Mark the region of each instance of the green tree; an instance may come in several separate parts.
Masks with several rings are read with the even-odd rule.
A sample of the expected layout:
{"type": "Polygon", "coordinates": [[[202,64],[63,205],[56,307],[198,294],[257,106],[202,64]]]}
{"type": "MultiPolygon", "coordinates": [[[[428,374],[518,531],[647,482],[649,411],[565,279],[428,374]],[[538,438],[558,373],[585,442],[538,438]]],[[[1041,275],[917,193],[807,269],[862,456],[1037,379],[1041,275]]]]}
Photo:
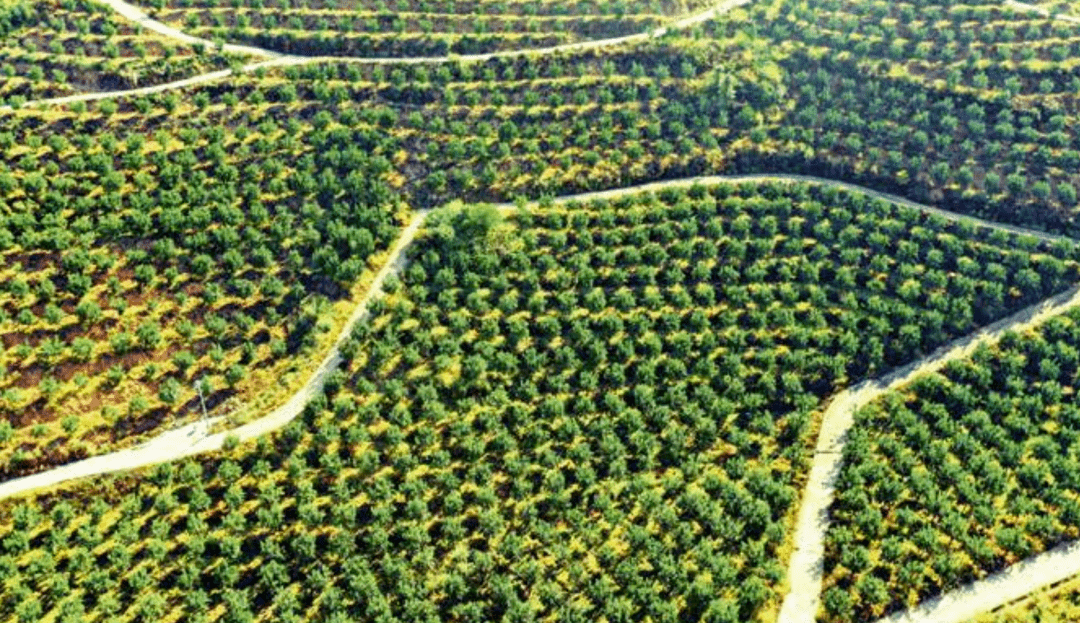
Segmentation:
{"type": "Polygon", "coordinates": [[[159,397],[161,401],[167,405],[174,405],[180,396],[181,388],[180,384],[176,379],[168,378],[159,386],[159,397]]]}

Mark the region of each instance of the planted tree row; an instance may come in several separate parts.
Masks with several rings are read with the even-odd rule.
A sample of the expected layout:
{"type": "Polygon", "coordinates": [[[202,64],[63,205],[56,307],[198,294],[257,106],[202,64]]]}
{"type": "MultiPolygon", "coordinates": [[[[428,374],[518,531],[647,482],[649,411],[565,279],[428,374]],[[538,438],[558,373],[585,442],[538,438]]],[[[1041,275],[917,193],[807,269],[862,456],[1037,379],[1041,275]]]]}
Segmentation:
{"type": "Polygon", "coordinates": [[[1031,333],[1008,335],[994,347],[982,348],[969,359],[949,364],[941,373],[924,376],[858,412],[847,446],[826,544],[825,621],[870,620],[995,571],[1068,540],[1080,538],[1080,484],[1076,480],[1077,437],[1080,432],[1080,413],[1072,400],[1080,373],[1080,313],[1072,312],[1051,319],[1031,333]]]}
{"type": "Polygon", "coordinates": [[[206,379],[211,408],[235,396],[242,401],[254,389],[272,392],[288,371],[309,354],[326,325],[330,304],[349,298],[370,257],[387,248],[398,232],[398,198],[390,183],[390,164],[343,126],[293,120],[279,127],[274,116],[252,107],[236,111],[232,121],[214,126],[166,97],[158,117],[147,100],[147,115],[136,122],[106,116],[106,111],[14,114],[0,121],[0,423],[0,473],[10,475],[77,458],[199,413],[195,381],[206,379]]]}
{"type": "Polygon", "coordinates": [[[175,620],[464,620],[751,620],[776,602],[784,571],[778,553],[787,540],[818,405],[837,388],[901,362],[973,326],[971,307],[994,284],[1004,288],[1003,313],[1076,277],[1071,248],[1049,249],[1010,237],[990,237],[858,195],[814,187],[767,184],[692,189],[629,197],[613,202],[522,211],[506,223],[494,210],[472,207],[433,214],[406,270],[342,349],[347,361],[299,419],[282,432],[220,458],[207,458],[0,507],[1,617],[20,619],[169,618],[175,620]],[[934,300],[949,292],[949,308],[936,310],[934,300]]]}
{"type": "Polygon", "coordinates": [[[122,18],[112,14],[110,9],[87,0],[21,0],[7,3],[0,10],[0,104],[18,105],[27,101],[88,91],[118,90],[167,82],[226,67],[240,59],[208,49],[179,44],[138,29],[122,18]]]}
{"type": "Polygon", "coordinates": [[[782,68],[790,105],[788,113],[738,157],[740,168],[764,170],[801,170],[891,189],[912,197],[999,220],[1070,232],[1075,230],[1080,144],[1072,122],[1078,109],[1074,88],[1080,82],[1071,51],[1080,45],[1080,26],[1006,9],[998,3],[860,2],[829,0],[801,3],[778,0],[750,5],[745,19],[719,19],[705,26],[713,38],[723,41],[738,33],[757,41],[774,41],[773,55],[782,68]]]}
{"type": "Polygon", "coordinates": [[[435,56],[525,49],[647,32],[700,3],[603,1],[564,3],[478,0],[464,3],[400,1],[300,2],[258,0],[249,3],[231,2],[155,2],[156,18],[199,36],[252,44],[282,52],[305,55],[374,56],[435,56]]]}

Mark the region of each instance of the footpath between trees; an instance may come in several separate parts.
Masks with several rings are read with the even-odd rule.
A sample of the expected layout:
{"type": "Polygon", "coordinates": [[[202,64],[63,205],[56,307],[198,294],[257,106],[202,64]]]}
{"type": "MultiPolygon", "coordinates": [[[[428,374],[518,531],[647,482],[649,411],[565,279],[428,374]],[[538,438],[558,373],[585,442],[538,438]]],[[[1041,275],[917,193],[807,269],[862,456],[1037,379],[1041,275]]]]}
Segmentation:
{"type": "MultiPolygon", "coordinates": [[[[341,362],[340,347],[357,323],[367,319],[369,303],[381,293],[383,284],[390,274],[399,275],[406,265],[406,252],[431,211],[418,211],[393,246],[384,264],[338,336],[331,351],[322,360],[303,387],[283,405],[265,416],[235,429],[211,434],[209,428],[218,421],[193,423],[163,433],[135,447],[86,459],[36,474],[0,483],[0,499],[87,477],[130,470],[221,449],[228,437],[235,437],[242,442],[281,428],[298,416],[306,403],[323,389],[326,378],[341,362]]],[[[831,186],[900,204],[958,222],[969,222],[976,226],[1029,235],[1050,243],[1068,239],[1063,237],[1012,226],[1002,225],[920,204],[898,197],[848,183],[801,175],[774,174],[704,176],[655,182],[609,190],[573,194],[552,198],[551,202],[557,205],[598,200],[609,200],[640,193],[730,183],[755,183],[760,182],[807,183],[831,186]]],[[[513,202],[494,206],[503,211],[512,211],[518,207],[513,202]]],[[[531,201],[528,205],[537,206],[541,201],[531,201]]],[[[920,365],[924,360],[911,365],[920,365]]]]}

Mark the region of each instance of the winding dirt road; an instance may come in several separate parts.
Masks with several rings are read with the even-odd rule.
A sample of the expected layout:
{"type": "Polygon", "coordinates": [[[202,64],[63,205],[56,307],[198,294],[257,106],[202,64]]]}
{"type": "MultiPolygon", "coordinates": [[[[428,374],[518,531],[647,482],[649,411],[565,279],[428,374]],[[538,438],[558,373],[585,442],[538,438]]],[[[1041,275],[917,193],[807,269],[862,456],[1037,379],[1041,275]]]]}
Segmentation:
{"type": "Polygon", "coordinates": [[[208,434],[210,429],[219,419],[194,423],[168,431],[138,446],[68,464],[51,470],[5,482],[0,485],[0,499],[55,485],[72,480],[133,469],[207,452],[220,450],[228,437],[233,436],[243,441],[277,430],[299,416],[309,400],[323,390],[327,376],[342,363],[340,348],[356,324],[367,319],[370,302],[380,295],[387,276],[400,274],[406,263],[405,251],[415,238],[430,211],[418,211],[407,225],[391,250],[385,263],[374,279],[368,291],[358,303],[337,338],[330,352],[321,362],[304,386],[284,404],[267,415],[243,426],[223,432],[208,434]]]}
{"type": "MultiPolygon", "coordinates": [[[[377,65],[398,65],[439,64],[453,62],[479,62],[499,58],[514,58],[537,55],[547,55],[616,46],[661,37],[672,31],[689,28],[746,4],[752,0],[724,0],[718,4],[678,20],[666,26],[638,34],[545,47],[510,50],[489,53],[424,57],[370,57],[286,55],[258,47],[224,44],[223,51],[265,57],[262,61],[246,64],[236,69],[218,70],[176,81],[132,89],[87,93],[28,101],[21,107],[48,107],[88,101],[146,95],[211,83],[236,75],[253,72],[258,69],[325,63],[343,63],[377,65]]],[[[141,9],[123,0],[100,0],[122,16],[156,33],[186,44],[198,44],[213,47],[215,43],[185,33],[147,16],[141,9]]],[[[2,105],[0,111],[10,109],[10,105],[2,105]]]]}
{"type": "MultiPolygon", "coordinates": [[[[0,483],[0,499],[68,481],[91,476],[122,471],[177,459],[199,453],[220,449],[226,437],[233,436],[246,440],[277,430],[299,415],[306,403],[323,389],[327,375],[341,363],[340,345],[347,338],[355,324],[367,318],[369,304],[381,291],[386,278],[392,274],[399,274],[406,264],[406,251],[430,213],[422,210],[415,214],[389,253],[386,261],[337,338],[331,351],[322,361],[302,388],[283,405],[267,415],[241,427],[207,436],[206,424],[198,422],[166,432],[139,446],[83,460],[37,474],[0,483]]],[[[726,183],[761,182],[807,183],[832,186],[878,198],[935,214],[954,221],[970,221],[977,225],[1035,237],[1050,242],[1068,239],[1037,231],[991,223],[963,215],[915,203],[902,198],[847,183],[800,175],[763,174],[759,175],[704,176],[649,183],[604,191],[581,193],[558,197],[551,200],[557,204],[611,199],[644,192],[653,192],[669,188],[685,188],[726,183]]],[[[516,209],[516,204],[504,203],[495,206],[506,211],[516,209]]]]}
{"type": "MultiPolygon", "coordinates": [[[[813,623],[821,593],[825,533],[828,527],[828,514],[841,461],[844,438],[852,424],[854,410],[885,392],[910,381],[915,376],[939,369],[949,361],[969,355],[977,345],[997,341],[1005,331],[1026,329],[1080,304],[1079,287],[1014,314],[879,379],[863,382],[835,396],[826,410],[797,522],[794,553],[789,566],[790,591],[781,608],[779,623],[813,623]]],[[[380,295],[387,276],[400,274],[407,264],[406,253],[430,212],[417,212],[394,245],[385,262],[337,338],[330,353],[321,362],[304,386],[281,407],[250,423],[228,431],[208,434],[212,422],[197,422],[164,433],[139,446],[65,465],[42,473],[0,483],[0,500],[69,481],[143,467],[221,449],[229,436],[244,441],[275,431],[300,415],[306,403],[323,390],[327,376],[342,363],[340,347],[357,323],[367,320],[370,301],[380,295]]],[[[1065,547],[1065,553],[1050,553],[1012,571],[979,582],[972,588],[926,605],[888,620],[894,622],[959,623],[963,618],[942,618],[944,613],[982,612],[1060,579],[1061,569],[1080,570],[1080,545],[1065,547]]],[[[1054,242],[1068,238],[1018,227],[1001,225],[935,208],[848,183],[800,175],[762,174],[756,175],[705,176],[650,183],[604,191],[574,194],[551,199],[556,204],[612,199],[645,192],[729,183],[770,182],[821,184],[857,192],[953,220],[1054,242]]],[[[516,204],[496,204],[503,211],[515,210],[516,204]]]]}
{"type": "MultiPolygon", "coordinates": [[[[906,384],[918,376],[939,370],[949,362],[970,356],[979,345],[996,343],[1008,331],[1020,332],[1035,327],[1049,318],[1080,306],[1080,286],[1022,310],[938,349],[925,358],[898,369],[880,378],[859,383],[835,396],[825,411],[796,525],[794,553],[789,563],[788,579],[790,590],[783,603],[777,623],[814,623],[819,608],[824,566],[824,538],[829,525],[828,510],[834,498],[836,481],[840,471],[845,437],[852,425],[855,411],[884,393],[906,384]]],[[[1013,600],[1022,595],[1060,580],[1059,573],[1060,556],[1049,556],[1043,565],[1016,572],[1008,570],[998,579],[988,578],[977,583],[976,587],[948,594],[948,599],[939,599],[887,620],[896,623],[961,623],[972,616],[1013,600]]],[[[1075,546],[1071,567],[1080,572],[1080,546],[1075,546]]]]}

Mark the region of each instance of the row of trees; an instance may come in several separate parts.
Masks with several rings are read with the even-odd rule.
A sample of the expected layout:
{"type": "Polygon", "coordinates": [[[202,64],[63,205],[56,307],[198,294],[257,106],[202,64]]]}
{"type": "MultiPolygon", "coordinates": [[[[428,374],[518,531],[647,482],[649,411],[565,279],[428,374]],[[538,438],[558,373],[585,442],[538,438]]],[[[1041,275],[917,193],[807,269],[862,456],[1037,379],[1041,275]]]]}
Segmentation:
{"type": "Polygon", "coordinates": [[[67,458],[66,450],[103,421],[120,439],[133,427],[167,424],[170,415],[192,413],[192,381],[207,375],[224,394],[243,387],[251,369],[276,365],[313,343],[321,323],[318,301],[344,297],[373,254],[387,247],[398,231],[396,192],[388,185],[389,163],[370,149],[369,132],[348,130],[326,115],[304,123],[241,109],[217,123],[193,114],[170,119],[148,116],[131,123],[111,124],[98,112],[76,111],[64,116],[11,115],[0,119],[0,248],[11,278],[3,280],[0,327],[6,338],[0,375],[0,416],[17,424],[15,433],[0,453],[9,470],[21,472],[67,458]],[[55,426],[72,404],[90,400],[102,407],[101,416],[71,429],[55,426]],[[44,447],[56,448],[50,457],[39,454],[44,447]]]}
{"type": "Polygon", "coordinates": [[[775,16],[762,6],[750,7],[751,21],[719,20],[706,26],[719,39],[745,34],[790,46],[780,61],[792,100],[789,114],[763,139],[737,158],[740,169],[796,169],[892,189],[925,201],[945,203],[954,209],[1048,229],[1072,231],[1079,179],[1073,174],[1080,159],[1080,142],[1068,123],[1076,108],[1072,89],[1080,80],[1067,61],[1073,33],[1067,24],[979,3],[948,5],[933,1],[917,5],[845,2],[781,3],[775,16]],[[942,22],[940,30],[926,28],[935,18],[942,22]],[[883,26],[880,14],[890,17],[883,26]]]}
{"type": "Polygon", "coordinates": [[[825,608],[830,620],[873,620],[890,611],[907,607],[914,595],[923,600],[1080,535],[1080,484],[1075,442],[1080,431],[1080,411],[1069,400],[1080,373],[1080,314],[1070,313],[1051,319],[1034,334],[1008,335],[994,348],[981,348],[971,359],[950,364],[942,373],[925,376],[858,413],[845,455],[827,540],[825,608]]]}
{"type": "Polygon", "coordinates": [[[308,55],[381,56],[436,56],[543,47],[576,41],[614,37],[646,32],[659,25],[673,5],[648,7],[620,2],[598,11],[594,3],[512,3],[481,2],[435,6],[425,2],[423,6],[380,10],[373,7],[335,7],[332,13],[305,6],[270,12],[227,7],[172,10],[161,14],[162,19],[175,22],[187,32],[210,38],[247,43],[284,52],[308,55]]]}
{"type": "MultiPolygon", "coordinates": [[[[907,295],[887,283],[893,255],[905,254],[917,272],[932,262],[1005,284],[1031,265],[1044,283],[1055,279],[1046,262],[1008,259],[1021,245],[1014,238],[985,236],[863,197],[804,185],[765,184],[692,189],[631,197],[615,203],[524,211],[507,223],[492,209],[448,211],[433,216],[408,268],[342,348],[346,361],[297,421],[278,434],[224,457],[161,466],[141,476],[90,486],[74,498],[40,498],[0,508],[0,568],[10,589],[0,595],[0,615],[19,620],[166,616],[195,621],[212,612],[227,622],[261,619],[528,621],[551,616],[566,620],[748,621],[775,599],[784,572],[778,553],[797,497],[794,481],[804,465],[812,412],[835,387],[864,376],[867,344],[899,341],[906,329],[882,318],[907,295]],[[974,257],[1000,257],[1004,273],[967,265],[974,257]],[[822,272],[855,274],[855,283],[833,286],[822,272]],[[90,605],[78,597],[88,591],[100,596],[90,605]]],[[[912,326],[927,331],[932,314],[918,297],[910,297],[912,326]]],[[[951,297],[971,304],[975,291],[957,291],[951,297]]]]}
{"type": "MultiPolygon", "coordinates": [[[[282,128],[299,116],[310,117],[319,127],[336,121],[359,130],[357,140],[394,162],[420,203],[435,204],[453,195],[492,198],[629,183],[662,175],[690,174],[716,167],[728,129],[751,132],[782,100],[774,69],[765,66],[746,68],[701,45],[682,50],[663,42],[652,42],[646,50],[606,55],[591,51],[559,58],[497,59],[483,63],[452,63],[436,67],[366,68],[320,65],[286,70],[292,82],[259,89],[257,75],[234,89],[204,89],[190,99],[199,108],[208,109],[215,100],[234,110],[240,102],[268,110],[282,128]],[[559,78],[545,82],[549,93],[541,94],[524,81],[559,78]],[[417,127],[419,132],[389,132],[393,127],[417,127]],[[491,88],[477,88],[478,78],[491,83],[491,88]],[[585,76],[602,73],[602,81],[585,76]]],[[[99,108],[102,116],[82,122],[89,128],[99,126],[118,110],[148,112],[156,106],[175,111],[181,100],[166,94],[99,108]]],[[[117,177],[84,156],[71,162],[98,170],[106,188],[157,180],[117,177]]],[[[279,140],[296,148],[292,132],[252,142],[246,149],[261,151],[279,140]]],[[[165,162],[157,168],[167,185],[184,168],[183,162],[165,162]]],[[[259,174],[252,167],[221,171],[237,178],[259,174]]],[[[21,165],[34,168],[47,153],[21,165]]],[[[31,176],[39,190],[45,180],[31,176]]],[[[118,171],[125,166],[118,160],[111,168],[118,171]]]]}
{"type": "Polygon", "coordinates": [[[46,0],[32,3],[7,3],[0,18],[0,35],[4,36],[0,49],[0,75],[4,76],[0,89],[0,102],[17,105],[29,100],[66,95],[80,91],[128,88],[179,79],[226,66],[230,60],[222,54],[208,54],[204,50],[139,33],[122,19],[91,3],[73,0],[46,0]]]}
{"type": "MultiPolygon", "coordinates": [[[[317,11],[322,8],[331,8],[384,15],[392,13],[443,13],[447,14],[490,13],[498,15],[514,15],[537,16],[596,14],[606,15],[649,14],[661,14],[671,10],[670,5],[658,0],[582,0],[569,4],[538,0],[511,2],[504,0],[474,0],[470,2],[453,2],[446,0],[373,0],[346,7],[337,4],[329,5],[321,0],[211,0],[176,0],[168,4],[164,0],[153,0],[149,5],[160,10],[167,7],[175,9],[202,8],[262,9],[276,4],[276,8],[317,11]]],[[[692,7],[691,2],[683,8],[692,7]]]]}

